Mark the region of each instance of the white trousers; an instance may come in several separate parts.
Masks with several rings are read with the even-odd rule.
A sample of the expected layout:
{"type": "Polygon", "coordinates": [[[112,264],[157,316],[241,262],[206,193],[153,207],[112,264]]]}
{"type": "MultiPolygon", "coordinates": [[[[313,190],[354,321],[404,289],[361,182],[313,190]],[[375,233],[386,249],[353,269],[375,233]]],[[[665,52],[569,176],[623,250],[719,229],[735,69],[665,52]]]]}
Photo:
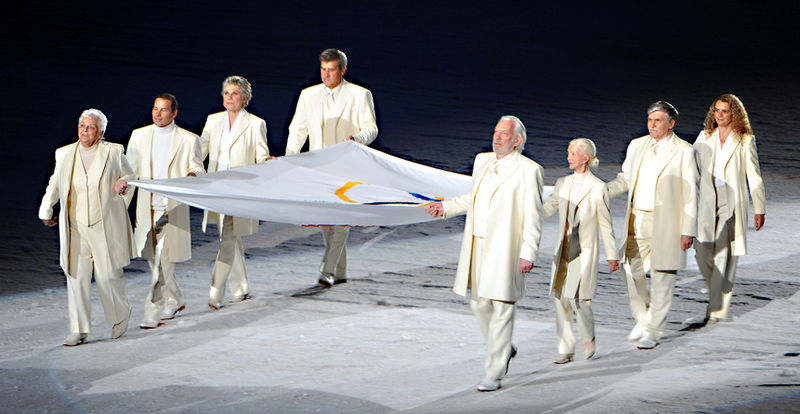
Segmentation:
{"type": "Polygon", "coordinates": [[[91,329],[91,298],[90,289],[93,273],[107,322],[113,325],[121,322],[128,317],[131,307],[125,291],[125,283],[122,269],[113,267],[105,240],[102,221],[90,227],[74,222],[70,223],[70,276],[67,276],[68,310],[71,333],[89,333],[91,329]]]}
{"type": "Polygon", "coordinates": [[[209,295],[209,303],[221,303],[225,295],[226,283],[230,282],[231,294],[235,297],[241,297],[250,293],[249,283],[246,270],[245,263],[243,243],[240,236],[235,236],[233,230],[233,217],[225,215],[222,224],[219,228],[220,238],[220,246],[212,274],[212,282],[209,295]]]}
{"type": "Polygon", "coordinates": [[[485,253],[485,239],[480,237],[473,237],[473,246],[470,275],[471,295],[470,304],[486,344],[487,352],[485,360],[485,378],[492,381],[499,380],[504,376],[511,351],[515,312],[515,303],[494,300],[478,296],[480,282],[482,277],[491,277],[491,275],[485,275],[480,272],[480,265],[485,253]]]}
{"type": "Polygon", "coordinates": [[[323,226],[322,231],[325,244],[325,250],[322,262],[320,266],[320,274],[327,276],[333,276],[335,280],[346,279],[346,272],[347,258],[346,245],[350,230],[350,226],[323,226]]]}
{"type": "Polygon", "coordinates": [[[165,211],[153,211],[153,226],[149,239],[144,248],[154,250],[153,258],[147,260],[152,273],[150,288],[145,303],[145,319],[158,321],[165,310],[172,312],[184,305],[184,298],[175,278],[175,263],[164,260],[163,253],[165,242],[165,227],[168,222],[168,218],[165,211]]]}
{"type": "Polygon", "coordinates": [[[554,298],[554,303],[556,319],[556,331],[558,342],[558,352],[561,354],[573,354],[576,341],[573,331],[573,311],[574,313],[582,343],[586,344],[592,341],[595,337],[593,313],[591,307],[591,300],[561,297],[562,298],[554,298]]]}
{"type": "Polygon", "coordinates": [[[666,324],[666,316],[671,307],[677,271],[651,269],[650,262],[651,252],[650,233],[641,229],[652,229],[652,213],[634,210],[630,219],[626,250],[626,259],[623,265],[626,275],[626,282],[631,309],[637,324],[644,327],[645,331],[658,340],[663,335],[663,331],[666,324]],[[650,270],[650,286],[648,290],[646,272],[650,270]]]}
{"type": "Polygon", "coordinates": [[[707,317],[720,318],[727,318],[738,261],[738,256],[731,255],[731,244],[735,237],[735,218],[733,214],[726,221],[723,217],[727,216],[724,206],[717,211],[715,227],[715,236],[713,241],[695,243],[696,257],[697,263],[707,285],[709,296],[709,302],[707,312],[707,317]]]}
{"type": "Polygon", "coordinates": [[[482,298],[470,300],[470,304],[478,322],[479,327],[486,343],[487,353],[485,360],[485,378],[492,380],[500,380],[505,374],[507,363],[511,354],[515,311],[515,303],[504,302],[482,298]]]}

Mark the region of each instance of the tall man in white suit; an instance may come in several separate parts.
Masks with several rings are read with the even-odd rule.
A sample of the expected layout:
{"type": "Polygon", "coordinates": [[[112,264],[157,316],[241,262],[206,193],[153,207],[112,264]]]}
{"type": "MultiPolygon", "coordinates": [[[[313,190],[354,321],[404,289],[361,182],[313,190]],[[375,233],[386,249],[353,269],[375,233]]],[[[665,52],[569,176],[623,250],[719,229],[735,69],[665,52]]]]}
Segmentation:
{"type": "Polygon", "coordinates": [[[123,267],[130,263],[133,252],[133,235],[124,197],[126,187],[125,180],[133,178],[133,172],[125,157],[122,145],[110,143],[102,139],[107,125],[107,117],[98,109],[87,109],[79,116],[78,141],[56,150],[54,171],[49,181],[39,209],[39,217],[47,227],[59,225],[60,247],[60,265],[66,276],[70,332],[63,344],[71,347],[85,343],[91,327],[91,297],[90,290],[93,273],[107,321],[113,325],[111,338],[118,338],[126,332],[132,308],[125,292],[123,267]],[[53,218],[53,207],[57,201],[61,204],[58,218],[53,218]]]}
{"type": "MultiPolygon", "coordinates": [[[[208,172],[224,171],[267,161],[270,157],[267,141],[267,129],[265,120],[248,112],[245,108],[252,100],[252,86],[246,78],[236,75],[226,77],[222,85],[222,92],[224,111],[209,115],[200,137],[202,158],[209,157],[208,172]]],[[[246,270],[242,237],[258,232],[259,220],[237,217],[205,211],[202,227],[204,232],[208,223],[216,223],[219,231],[220,247],[214,266],[208,304],[210,308],[217,310],[221,308],[225,293],[226,284],[230,284],[232,296],[231,302],[239,302],[250,298],[250,288],[246,270]]]]}
{"type": "Polygon", "coordinates": [[[706,117],[705,124],[694,144],[700,175],[700,182],[697,239],[694,244],[698,266],[707,284],[709,295],[709,302],[706,316],[711,322],[727,318],[735,276],[738,257],[746,254],[746,239],[748,208],[748,186],[754,209],[754,228],[759,231],[765,220],[765,193],[754,136],[746,110],[740,100],[734,94],[723,94],[713,102],[706,117]]]}
{"type": "Polygon", "coordinates": [[[525,127],[517,117],[508,115],[500,118],[493,135],[493,153],[479,153],[474,160],[471,191],[454,199],[428,204],[425,209],[433,216],[447,218],[466,213],[465,229],[453,291],[465,297],[470,288],[470,304],[487,345],[487,354],[485,362],[485,376],[476,389],[483,392],[498,390],[516,351],[511,342],[514,322],[515,303],[524,296],[525,288],[524,274],[531,270],[537,256],[541,233],[542,207],[542,167],[522,154],[526,139],[525,127]]]}
{"type": "Polygon", "coordinates": [[[667,314],[671,306],[673,292],[678,270],[686,266],[686,251],[692,244],[696,231],[697,187],[698,174],[692,146],[672,133],[679,115],[674,106],[663,100],[649,105],[647,122],[649,134],[630,141],[621,171],[615,179],[608,183],[609,196],[613,197],[627,191],[628,195],[628,205],[626,214],[627,234],[620,251],[626,275],[626,281],[631,307],[636,323],[628,337],[629,341],[637,341],[638,349],[651,349],[657,346],[663,333],[667,314]],[[650,288],[648,289],[646,275],[650,272],[650,288]]]}
{"type": "MultiPolygon", "coordinates": [[[[369,90],[342,79],[347,69],[347,56],[337,49],[326,49],[319,56],[322,83],[305,89],[301,91],[294,116],[290,124],[285,155],[298,154],[308,138],[310,151],[325,148],[347,140],[355,141],[367,146],[376,138],[378,131],[372,94],[369,90]]],[[[346,244],[350,228],[346,226],[324,226],[322,230],[325,243],[325,252],[320,268],[319,286],[329,287],[346,281],[346,244]]]]}
{"type": "MultiPolygon", "coordinates": [[[[138,189],[134,238],[138,255],[147,259],[152,273],[151,285],[144,306],[146,312],[139,328],[150,329],[158,327],[161,320],[172,320],[177,313],[185,309],[185,301],[175,278],[175,263],[191,259],[190,219],[188,206],[147,191],[138,189]]],[[[204,172],[198,136],[176,125],[175,121],[178,111],[177,99],[171,94],[164,93],[156,97],[152,111],[153,124],[133,130],[127,149],[128,158],[138,179],[160,179],[193,176],[204,172]]],[[[132,190],[127,197],[134,196],[132,190]]]]}

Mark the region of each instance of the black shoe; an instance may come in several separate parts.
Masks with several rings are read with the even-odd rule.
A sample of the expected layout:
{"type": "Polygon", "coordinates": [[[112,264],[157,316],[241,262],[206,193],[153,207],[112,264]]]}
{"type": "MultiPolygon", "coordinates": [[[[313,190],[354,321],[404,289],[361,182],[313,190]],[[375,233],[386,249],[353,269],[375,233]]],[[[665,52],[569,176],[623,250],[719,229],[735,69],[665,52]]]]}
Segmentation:
{"type": "Polygon", "coordinates": [[[509,366],[511,361],[517,354],[517,349],[512,344],[511,352],[507,361],[505,372],[505,374],[508,374],[509,366]]]}

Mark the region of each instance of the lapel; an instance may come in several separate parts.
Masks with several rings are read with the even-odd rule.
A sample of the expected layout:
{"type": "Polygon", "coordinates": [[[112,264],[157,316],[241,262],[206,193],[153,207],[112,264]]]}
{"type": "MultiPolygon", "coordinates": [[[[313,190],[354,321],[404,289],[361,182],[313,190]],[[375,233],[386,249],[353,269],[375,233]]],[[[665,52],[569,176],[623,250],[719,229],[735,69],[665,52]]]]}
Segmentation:
{"type": "Polygon", "coordinates": [[[505,158],[512,157],[504,161],[504,167],[499,173],[492,181],[496,187],[492,191],[492,199],[494,196],[501,187],[509,181],[509,178],[513,176],[516,172],[519,166],[519,161],[520,153],[515,150],[505,158]]]}
{"type": "MultiPolygon", "coordinates": [[[[723,156],[726,157],[724,164],[726,168],[732,157],[734,153],[736,153],[740,144],[742,140],[738,133],[732,131],[728,136],[728,140],[734,140],[730,143],[731,147],[731,151],[727,153],[723,152],[723,156]]],[[[719,131],[717,128],[716,133],[718,138],[719,131]]]]}
{"type": "MultiPolygon", "coordinates": [[[[230,134],[234,137],[231,144],[231,149],[235,146],[237,142],[241,137],[243,133],[247,128],[249,124],[249,115],[244,108],[243,108],[237,117],[242,119],[237,119],[230,134]]],[[[227,125],[224,126],[227,128],[227,125]]]]}
{"type": "Polygon", "coordinates": [[[669,163],[677,151],[677,145],[674,141],[678,138],[673,134],[663,139],[669,139],[669,141],[662,144],[660,149],[658,150],[662,152],[654,161],[654,163],[657,173],[657,177],[659,177],[668,163],[669,163]]]}
{"type": "Polygon", "coordinates": [[[352,98],[347,80],[342,79],[342,87],[337,98],[334,103],[334,107],[337,115],[337,118],[341,118],[342,113],[343,113],[345,108],[352,98]]]}
{"type": "Polygon", "coordinates": [[[178,151],[181,131],[179,127],[175,125],[174,133],[172,138],[171,143],[168,161],[168,169],[171,167],[174,160],[178,151]]]}
{"type": "Polygon", "coordinates": [[[98,148],[96,158],[87,172],[88,182],[96,185],[99,191],[100,185],[100,180],[106,167],[110,151],[109,147],[103,139],[97,144],[98,148]]]}

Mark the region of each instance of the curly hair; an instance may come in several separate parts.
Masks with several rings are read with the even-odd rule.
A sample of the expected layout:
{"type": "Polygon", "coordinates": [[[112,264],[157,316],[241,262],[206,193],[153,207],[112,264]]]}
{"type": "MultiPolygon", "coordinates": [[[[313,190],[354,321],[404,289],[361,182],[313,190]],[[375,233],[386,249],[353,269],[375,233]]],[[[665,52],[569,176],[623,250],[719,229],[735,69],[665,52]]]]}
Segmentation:
{"type": "Polygon", "coordinates": [[[718,126],[714,116],[716,102],[721,101],[727,103],[730,109],[731,115],[732,130],[741,136],[748,135],[753,135],[753,131],[751,127],[748,115],[740,99],[733,94],[728,93],[721,95],[714,100],[711,105],[707,114],[704,124],[704,131],[710,135],[718,126]]]}

